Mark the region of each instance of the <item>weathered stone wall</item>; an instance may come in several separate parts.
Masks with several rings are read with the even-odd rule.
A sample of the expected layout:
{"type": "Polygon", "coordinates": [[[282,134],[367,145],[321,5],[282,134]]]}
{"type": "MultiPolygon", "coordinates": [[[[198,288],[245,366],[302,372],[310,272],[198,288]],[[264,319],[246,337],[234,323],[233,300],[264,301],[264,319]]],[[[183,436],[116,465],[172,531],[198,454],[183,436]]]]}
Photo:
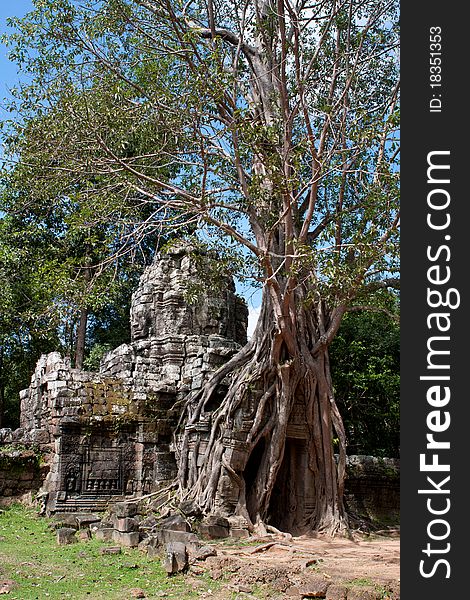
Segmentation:
{"type": "Polygon", "coordinates": [[[370,521],[386,524],[399,524],[400,512],[400,473],[399,460],[390,458],[380,458],[369,456],[353,455],[347,457],[347,463],[345,487],[345,498],[348,512],[359,519],[363,518],[370,521]]]}
{"type": "Polygon", "coordinates": [[[31,449],[16,448],[10,444],[0,448],[0,505],[3,499],[7,499],[21,497],[30,492],[37,492],[42,486],[48,471],[48,467],[42,463],[39,453],[31,449]]]}

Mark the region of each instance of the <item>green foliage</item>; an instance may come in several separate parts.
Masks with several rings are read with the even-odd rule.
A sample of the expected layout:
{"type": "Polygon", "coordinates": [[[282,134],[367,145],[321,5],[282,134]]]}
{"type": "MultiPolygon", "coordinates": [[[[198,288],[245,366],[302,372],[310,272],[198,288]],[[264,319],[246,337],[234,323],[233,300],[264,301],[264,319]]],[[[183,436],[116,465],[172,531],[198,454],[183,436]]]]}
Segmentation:
{"type": "Polygon", "coordinates": [[[330,355],[336,400],[342,415],[347,434],[349,454],[366,454],[385,457],[399,457],[399,417],[400,387],[399,362],[400,341],[398,325],[384,313],[364,312],[346,314],[338,333],[330,348],[330,355]]]}
{"type": "MultiPolygon", "coordinates": [[[[42,352],[52,351],[60,345],[57,324],[52,313],[53,298],[51,291],[59,284],[60,272],[54,272],[46,267],[45,247],[51,242],[46,230],[44,235],[32,226],[19,226],[17,219],[5,216],[0,219],[0,403],[0,421],[3,426],[14,426],[18,424],[19,414],[19,391],[27,387],[36,362],[42,352]],[[45,245],[36,243],[42,238],[45,245]]],[[[56,258],[52,250],[49,261],[54,262],[56,258]]]]}
{"type": "Polygon", "coordinates": [[[111,344],[105,344],[95,343],[91,348],[87,356],[84,361],[84,366],[85,370],[90,371],[99,371],[100,362],[104,355],[108,352],[113,349],[114,346],[111,344]]]}
{"type": "Polygon", "coordinates": [[[27,448],[20,445],[11,445],[7,444],[0,447],[0,469],[5,472],[7,472],[11,475],[17,475],[19,479],[23,473],[32,469],[38,474],[43,458],[41,454],[32,448],[27,448]]]}

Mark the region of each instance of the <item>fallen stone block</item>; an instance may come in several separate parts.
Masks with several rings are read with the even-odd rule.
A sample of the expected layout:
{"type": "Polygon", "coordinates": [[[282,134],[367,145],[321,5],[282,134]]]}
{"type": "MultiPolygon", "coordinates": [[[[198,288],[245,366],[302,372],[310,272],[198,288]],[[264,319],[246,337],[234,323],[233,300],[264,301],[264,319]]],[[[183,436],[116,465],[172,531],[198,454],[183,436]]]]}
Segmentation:
{"type": "Polygon", "coordinates": [[[58,513],[52,517],[53,519],[50,524],[50,527],[54,529],[67,528],[71,528],[78,529],[78,523],[75,515],[73,514],[62,513],[58,513]]]}
{"type": "Polygon", "coordinates": [[[188,566],[188,557],[186,547],[182,542],[171,542],[166,545],[166,550],[164,563],[164,567],[168,575],[176,574],[185,570],[188,566]]]}
{"type": "Polygon", "coordinates": [[[113,540],[113,536],[114,528],[98,528],[95,532],[95,536],[97,540],[104,541],[111,541],[113,540]]]}
{"type": "Polygon", "coordinates": [[[164,547],[170,543],[182,543],[186,548],[187,553],[193,556],[197,553],[201,546],[201,542],[196,534],[189,532],[166,530],[162,530],[148,536],[148,537],[145,541],[145,549],[149,557],[154,557],[162,554],[164,547]]]}
{"type": "Polygon", "coordinates": [[[204,523],[200,523],[198,529],[199,534],[205,539],[217,539],[229,537],[229,528],[218,525],[212,525],[204,523]]]}
{"type": "Polygon", "coordinates": [[[195,555],[195,559],[201,561],[203,561],[212,556],[217,556],[217,553],[215,549],[209,546],[202,546],[197,552],[195,555]]]}
{"type": "Polygon", "coordinates": [[[184,517],[180,515],[172,515],[159,521],[158,526],[162,529],[177,531],[190,532],[191,530],[190,526],[184,517]]]}
{"type": "Polygon", "coordinates": [[[116,518],[114,524],[115,529],[121,532],[131,532],[138,531],[139,527],[137,520],[131,517],[124,517],[120,518],[116,518]]]}
{"type": "Polygon", "coordinates": [[[152,545],[148,545],[144,548],[146,553],[149,558],[153,558],[160,557],[162,554],[162,546],[158,545],[159,546],[152,545]]]}
{"type": "Polygon", "coordinates": [[[224,538],[229,536],[230,526],[229,520],[224,517],[213,515],[209,515],[211,516],[206,517],[203,522],[199,524],[198,530],[201,536],[207,539],[215,539],[224,538]]]}
{"type": "Polygon", "coordinates": [[[133,517],[137,514],[138,510],[138,506],[136,502],[117,502],[114,506],[114,512],[117,518],[133,517]]]}
{"type": "Polygon", "coordinates": [[[87,541],[91,539],[91,531],[88,529],[83,529],[78,532],[78,536],[79,540],[83,541],[87,541]]]}
{"type": "Polygon", "coordinates": [[[121,532],[114,529],[113,536],[113,541],[123,546],[130,547],[134,547],[138,546],[139,542],[139,532],[121,532]]]}
{"type": "Polygon", "coordinates": [[[309,581],[302,584],[299,588],[299,592],[302,598],[325,598],[328,588],[331,584],[331,582],[326,580],[321,577],[311,577],[309,581]]]}
{"type": "Polygon", "coordinates": [[[66,545],[78,542],[77,541],[76,534],[76,529],[67,527],[62,527],[57,530],[57,543],[60,545],[66,545]]]}
{"type": "Polygon", "coordinates": [[[329,586],[327,592],[326,596],[326,600],[347,600],[347,593],[348,591],[346,587],[342,585],[333,584],[329,586]]]}
{"type": "Polygon", "coordinates": [[[85,529],[89,527],[93,524],[96,524],[100,522],[100,518],[98,516],[91,514],[76,514],[75,517],[77,521],[79,529],[85,529]]]}
{"type": "Polygon", "coordinates": [[[163,530],[157,532],[156,535],[161,545],[172,542],[179,542],[183,543],[187,547],[189,552],[195,552],[201,547],[201,542],[196,534],[189,532],[163,529],[163,530]]]}
{"type": "Polygon", "coordinates": [[[247,538],[251,535],[247,529],[235,528],[231,528],[230,531],[230,537],[237,539],[247,538]]]}

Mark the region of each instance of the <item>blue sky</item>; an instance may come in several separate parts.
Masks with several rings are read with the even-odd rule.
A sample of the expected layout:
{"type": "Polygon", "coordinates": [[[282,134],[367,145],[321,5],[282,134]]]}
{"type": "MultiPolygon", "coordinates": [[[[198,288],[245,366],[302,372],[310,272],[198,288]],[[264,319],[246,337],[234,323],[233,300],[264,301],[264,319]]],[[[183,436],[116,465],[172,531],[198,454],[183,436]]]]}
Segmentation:
{"type": "MultiPolygon", "coordinates": [[[[22,17],[33,8],[32,4],[32,0],[0,0],[0,32],[1,34],[13,31],[7,27],[7,18],[13,16],[22,17]]],[[[0,87],[0,99],[8,95],[8,90],[20,79],[21,75],[17,73],[16,65],[8,60],[7,55],[7,49],[4,44],[0,44],[0,72],[1,76],[0,87]]]]}

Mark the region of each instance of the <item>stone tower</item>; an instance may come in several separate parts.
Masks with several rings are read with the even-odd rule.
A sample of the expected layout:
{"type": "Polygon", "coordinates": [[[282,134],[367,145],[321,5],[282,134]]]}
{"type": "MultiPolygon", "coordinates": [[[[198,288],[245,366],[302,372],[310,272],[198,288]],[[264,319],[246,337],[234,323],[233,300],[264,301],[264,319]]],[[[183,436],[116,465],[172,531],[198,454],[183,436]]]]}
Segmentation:
{"type": "MultiPolygon", "coordinates": [[[[38,363],[29,388],[21,393],[21,428],[14,433],[16,440],[39,444],[51,467],[42,490],[48,495],[47,511],[101,510],[110,500],[137,496],[157,490],[173,479],[176,473],[173,432],[179,417],[178,401],[200,388],[210,373],[226,361],[245,342],[248,312],[244,301],[236,296],[233,281],[227,278],[218,293],[209,295],[203,274],[191,256],[192,248],[180,243],[167,253],[157,256],[152,265],[146,269],[132,298],[131,313],[131,341],[104,355],[99,372],[86,372],[71,368],[68,360],[55,353],[42,356],[38,363]],[[187,296],[192,289],[200,290],[195,303],[188,303],[187,296]]],[[[198,265],[213,259],[199,255],[198,265]]]]}

